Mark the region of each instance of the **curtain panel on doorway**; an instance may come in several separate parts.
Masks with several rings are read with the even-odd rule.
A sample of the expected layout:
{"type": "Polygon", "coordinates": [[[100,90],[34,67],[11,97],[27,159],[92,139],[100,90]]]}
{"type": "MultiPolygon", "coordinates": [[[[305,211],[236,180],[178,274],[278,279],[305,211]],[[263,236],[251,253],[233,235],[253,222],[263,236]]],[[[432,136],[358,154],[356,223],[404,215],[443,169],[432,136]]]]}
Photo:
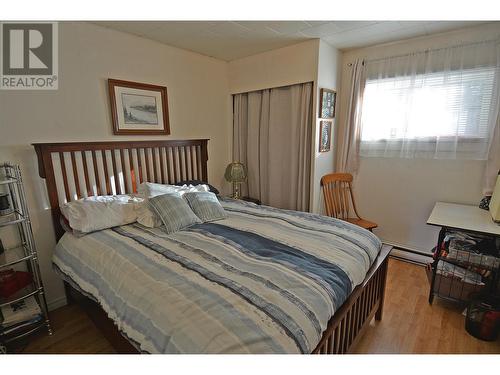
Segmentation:
{"type": "Polygon", "coordinates": [[[243,194],[258,199],[264,204],[280,208],[304,211],[309,211],[311,162],[312,124],[312,82],[289,86],[262,90],[234,95],[233,122],[233,160],[241,162],[248,167],[248,181],[243,187],[243,194]]]}

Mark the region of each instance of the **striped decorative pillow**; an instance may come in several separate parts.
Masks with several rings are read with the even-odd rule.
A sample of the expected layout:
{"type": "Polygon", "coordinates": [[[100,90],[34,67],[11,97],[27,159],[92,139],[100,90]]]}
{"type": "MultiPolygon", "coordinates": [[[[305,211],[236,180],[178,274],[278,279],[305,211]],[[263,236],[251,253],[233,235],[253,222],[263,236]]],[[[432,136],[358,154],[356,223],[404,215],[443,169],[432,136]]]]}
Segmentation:
{"type": "Polygon", "coordinates": [[[191,208],[198,217],[204,222],[219,220],[227,218],[227,214],[214,193],[208,192],[192,192],[188,193],[185,193],[183,197],[187,200],[191,208]]]}
{"type": "Polygon", "coordinates": [[[190,226],[194,224],[201,223],[200,219],[195,215],[181,195],[177,193],[171,193],[167,194],[159,195],[149,199],[149,203],[154,211],[158,214],[165,226],[165,231],[169,234],[190,226]]]}

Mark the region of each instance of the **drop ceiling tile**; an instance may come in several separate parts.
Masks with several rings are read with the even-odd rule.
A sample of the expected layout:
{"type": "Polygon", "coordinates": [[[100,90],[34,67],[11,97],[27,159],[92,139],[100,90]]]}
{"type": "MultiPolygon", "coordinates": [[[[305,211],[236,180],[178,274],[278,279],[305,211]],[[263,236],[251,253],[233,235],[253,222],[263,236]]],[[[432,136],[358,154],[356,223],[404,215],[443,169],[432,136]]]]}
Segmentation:
{"type": "Polygon", "coordinates": [[[190,50],[196,52],[228,61],[296,43],[313,38],[321,38],[330,44],[340,49],[349,49],[393,41],[465,27],[475,26],[486,22],[474,21],[324,21],[317,20],[313,21],[156,21],[152,22],[144,21],[109,21],[95,22],[96,24],[154,40],[169,45],[190,50]]]}
{"type": "Polygon", "coordinates": [[[296,34],[298,31],[310,28],[310,26],[307,22],[303,21],[238,21],[234,22],[246,28],[253,33],[254,32],[271,32],[277,35],[281,35],[296,34]]]}
{"type": "Polygon", "coordinates": [[[318,38],[325,37],[332,34],[342,31],[340,28],[335,25],[335,22],[329,22],[318,26],[316,26],[300,31],[300,33],[306,36],[314,38],[318,38]]]}
{"type": "Polygon", "coordinates": [[[404,28],[399,22],[395,21],[384,21],[375,24],[369,25],[365,27],[353,30],[354,35],[363,36],[371,36],[379,34],[383,34],[395,32],[404,28]]]}
{"type": "Polygon", "coordinates": [[[306,22],[310,27],[319,26],[326,23],[333,22],[331,21],[319,20],[313,21],[307,20],[309,21],[303,21],[306,22]]]}
{"type": "Polygon", "coordinates": [[[230,40],[223,38],[214,37],[208,34],[203,34],[195,38],[189,38],[184,40],[178,41],[183,44],[183,48],[200,53],[208,56],[215,57],[228,61],[227,60],[232,57],[231,54],[235,48],[241,45],[241,42],[237,39],[232,39],[230,40]]]}
{"type": "Polygon", "coordinates": [[[293,35],[295,34],[284,35],[286,34],[281,34],[276,31],[266,27],[259,27],[261,28],[251,30],[251,32],[247,32],[243,37],[249,42],[253,41],[266,40],[270,39],[275,40],[283,40],[288,39],[289,35],[293,35]]]}
{"type": "Polygon", "coordinates": [[[418,25],[411,27],[407,27],[403,29],[396,27],[402,27],[399,25],[385,25],[381,26],[377,24],[377,27],[371,27],[361,33],[361,30],[355,30],[352,32],[346,32],[336,34],[324,39],[330,44],[340,49],[348,49],[364,47],[372,45],[381,44],[426,34],[424,26],[418,25]]]}
{"type": "Polygon", "coordinates": [[[191,37],[196,36],[192,34],[187,34],[180,29],[173,28],[169,27],[163,27],[155,30],[148,31],[147,36],[149,38],[163,43],[178,46],[174,42],[185,39],[191,37]]]}
{"type": "Polygon", "coordinates": [[[234,23],[236,23],[248,29],[248,30],[252,30],[257,31],[262,29],[265,28],[266,21],[234,21],[234,23]]]}
{"type": "Polygon", "coordinates": [[[395,33],[396,38],[391,40],[392,41],[396,40],[405,39],[422,36],[425,36],[427,33],[424,25],[416,25],[418,26],[409,27],[399,30],[395,33]]]}
{"type": "Polygon", "coordinates": [[[218,23],[217,22],[201,21],[170,21],[168,22],[161,22],[157,29],[161,29],[170,30],[174,29],[181,30],[184,32],[189,33],[199,32],[205,30],[215,27],[218,23]]]}
{"type": "Polygon", "coordinates": [[[341,31],[347,31],[361,28],[378,23],[380,23],[376,21],[333,21],[333,22],[337,28],[341,31]]]}
{"type": "MultiPolygon", "coordinates": [[[[345,45],[352,42],[353,48],[362,45],[368,45],[367,41],[377,41],[398,40],[400,31],[405,29],[397,22],[386,21],[388,22],[382,22],[357,29],[346,31],[332,35],[326,40],[335,45],[334,43],[343,43],[338,45],[338,48],[346,48],[345,45]]],[[[421,34],[425,36],[425,31],[422,26],[421,34]]]]}
{"type": "Polygon", "coordinates": [[[98,25],[129,33],[136,35],[146,35],[148,32],[157,28],[162,24],[158,22],[134,21],[104,21],[102,22],[97,22],[98,25]]]}
{"type": "Polygon", "coordinates": [[[293,34],[305,29],[311,28],[311,26],[305,22],[301,21],[279,21],[277,22],[265,22],[265,27],[275,31],[280,34],[293,34]]]}
{"type": "Polygon", "coordinates": [[[397,21],[401,26],[401,28],[407,28],[420,26],[424,26],[429,22],[427,21],[397,21]]]}
{"type": "Polygon", "coordinates": [[[436,33],[448,31],[460,28],[464,28],[474,26],[484,22],[468,21],[435,21],[433,22],[426,22],[424,27],[425,27],[427,34],[431,34],[436,33]]]}
{"type": "Polygon", "coordinates": [[[226,21],[216,23],[218,24],[208,29],[213,33],[217,35],[224,36],[242,36],[251,32],[248,28],[241,25],[236,22],[226,21]]]}

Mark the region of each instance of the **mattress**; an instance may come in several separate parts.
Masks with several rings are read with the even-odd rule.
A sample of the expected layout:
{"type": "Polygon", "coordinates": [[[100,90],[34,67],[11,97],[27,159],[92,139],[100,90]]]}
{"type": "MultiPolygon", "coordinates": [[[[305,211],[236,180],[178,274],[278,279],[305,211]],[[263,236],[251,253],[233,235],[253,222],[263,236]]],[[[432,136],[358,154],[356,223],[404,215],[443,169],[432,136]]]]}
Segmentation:
{"type": "Polygon", "coordinates": [[[227,219],[196,225],[168,236],[159,228],[146,228],[137,223],[95,232],[79,238],[66,232],[57,245],[53,258],[54,268],[81,291],[99,303],[120,330],[140,351],[150,353],[310,353],[315,349],[330,319],[358,284],[362,282],[381,248],[381,241],[370,232],[346,222],[314,214],[283,210],[241,201],[225,200],[221,203],[229,215],[227,219]]]}

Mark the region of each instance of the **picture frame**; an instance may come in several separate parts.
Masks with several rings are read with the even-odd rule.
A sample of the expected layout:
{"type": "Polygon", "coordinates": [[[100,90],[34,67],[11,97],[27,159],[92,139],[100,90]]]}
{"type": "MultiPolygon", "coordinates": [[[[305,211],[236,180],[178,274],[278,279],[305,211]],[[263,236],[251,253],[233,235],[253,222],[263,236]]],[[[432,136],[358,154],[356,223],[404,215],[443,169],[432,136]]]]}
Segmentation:
{"type": "Polygon", "coordinates": [[[319,117],[323,119],[332,119],[335,117],[336,95],[336,91],[324,88],[320,89],[320,110],[319,117]]]}
{"type": "Polygon", "coordinates": [[[168,103],[167,87],[128,81],[112,79],[108,79],[108,87],[112,119],[113,130],[113,134],[118,135],[170,135],[168,103]]]}
{"type": "Polygon", "coordinates": [[[321,153],[330,151],[331,147],[331,135],[333,123],[333,121],[320,121],[319,142],[319,152],[321,153]]]}

